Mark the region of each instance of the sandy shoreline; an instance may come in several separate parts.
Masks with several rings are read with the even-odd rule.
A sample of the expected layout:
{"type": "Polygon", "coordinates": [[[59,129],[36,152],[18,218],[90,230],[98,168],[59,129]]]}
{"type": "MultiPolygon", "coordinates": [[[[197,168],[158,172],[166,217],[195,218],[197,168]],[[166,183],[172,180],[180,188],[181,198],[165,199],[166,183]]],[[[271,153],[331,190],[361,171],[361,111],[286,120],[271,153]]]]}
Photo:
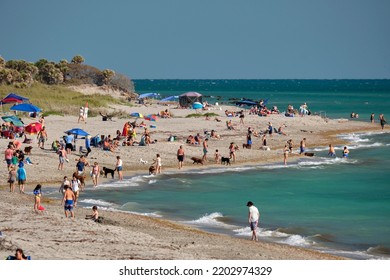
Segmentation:
{"type": "MultiPolygon", "coordinates": [[[[41,215],[33,212],[33,196],[16,193],[9,193],[6,184],[8,174],[4,161],[1,176],[4,207],[0,214],[0,229],[5,237],[0,237],[0,257],[4,257],[12,253],[16,247],[21,247],[36,259],[339,259],[341,258],[303,249],[284,245],[261,242],[254,244],[249,241],[218,234],[212,234],[164,220],[117,212],[100,212],[105,218],[105,224],[99,224],[83,219],[90,210],[76,209],[76,220],[65,219],[63,209],[58,201],[45,199],[42,203],[47,209],[41,215]]],[[[114,167],[116,155],[120,155],[124,163],[125,176],[133,176],[137,174],[147,174],[148,165],[141,164],[140,159],[147,160],[150,164],[157,153],[161,154],[163,165],[163,172],[168,170],[178,172],[176,154],[179,145],[183,145],[186,153],[186,159],[184,169],[221,167],[211,161],[216,148],[224,156],[228,156],[228,147],[230,142],[234,142],[241,147],[237,154],[237,161],[231,166],[264,164],[283,161],[282,149],[288,139],[294,139],[294,151],[298,149],[300,140],[306,136],[308,148],[326,146],[330,143],[336,146],[346,143],[336,136],[343,133],[380,131],[379,125],[355,121],[323,119],[317,116],[287,118],[281,115],[273,115],[265,118],[249,115],[245,115],[245,126],[239,125],[239,118],[229,118],[223,115],[225,108],[209,111],[218,114],[221,121],[188,118],[184,118],[194,110],[169,109],[175,117],[171,119],[160,119],[154,123],[146,121],[147,125],[153,124],[157,128],[150,128],[152,140],[156,139],[158,143],[143,147],[119,147],[115,154],[93,148],[89,162],[97,161],[101,167],[114,167]],[[288,135],[276,135],[267,138],[271,151],[259,150],[261,139],[254,136],[252,150],[242,149],[248,125],[258,130],[265,130],[270,120],[276,128],[282,125],[286,126],[284,130],[288,135]],[[193,165],[190,156],[202,157],[202,147],[185,144],[186,136],[213,130],[222,136],[220,140],[214,139],[209,140],[210,160],[205,166],[193,165]],[[236,126],[237,130],[227,130],[225,121],[232,119],[236,126]],[[177,142],[167,142],[169,135],[177,135],[177,142]]],[[[45,121],[49,139],[45,146],[45,150],[38,149],[34,138],[32,154],[28,156],[35,165],[26,165],[27,177],[27,190],[31,191],[37,183],[53,187],[59,186],[64,175],[70,176],[74,172],[78,152],[70,157],[70,161],[63,171],[57,171],[58,156],[49,149],[52,141],[64,135],[63,131],[76,127],[84,129],[93,136],[99,134],[115,136],[116,129],[121,131],[126,120],[117,119],[113,121],[103,122],[100,117],[88,119],[87,123],[78,124],[76,116],[48,116],[45,121]]],[[[130,113],[137,112],[144,114],[156,113],[168,107],[153,105],[149,107],[126,107],[120,108],[130,113]]],[[[0,146],[3,151],[10,140],[0,139],[0,146]]],[[[87,177],[87,190],[92,187],[91,179],[87,177]]],[[[288,162],[296,160],[299,155],[291,155],[288,162]]],[[[139,128],[137,139],[142,133],[144,128],[139,128]]],[[[33,121],[27,118],[23,118],[26,124],[33,121]]],[[[78,145],[84,145],[84,140],[79,140],[78,145]]]]}

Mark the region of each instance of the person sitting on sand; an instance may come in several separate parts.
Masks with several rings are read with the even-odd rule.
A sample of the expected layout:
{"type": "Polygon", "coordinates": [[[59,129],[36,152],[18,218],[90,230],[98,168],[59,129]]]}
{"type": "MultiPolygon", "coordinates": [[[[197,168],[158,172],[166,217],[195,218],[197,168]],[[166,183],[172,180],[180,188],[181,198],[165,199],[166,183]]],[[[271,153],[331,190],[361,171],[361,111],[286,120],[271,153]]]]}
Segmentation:
{"type": "Polygon", "coordinates": [[[186,143],[193,145],[194,145],[198,144],[195,142],[195,138],[191,135],[189,135],[186,141],[186,143]]]}
{"type": "Polygon", "coordinates": [[[233,125],[232,120],[230,120],[227,122],[227,126],[228,130],[235,130],[234,126],[233,125]]]}
{"type": "Polygon", "coordinates": [[[220,135],[218,135],[214,129],[212,130],[211,131],[210,137],[212,138],[219,139],[220,139],[220,135]]]}
{"type": "Polygon", "coordinates": [[[278,128],[278,134],[281,134],[286,136],[287,134],[283,131],[283,127],[285,127],[285,125],[281,126],[278,128]]]}
{"type": "Polygon", "coordinates": [[[90,215],[86,215],[85,219],[90,219],[94,221],[94,222],[98,222],[99,220],[99,215],[97,206],[93,206],[92,209],[92,214],[90,215]]]}

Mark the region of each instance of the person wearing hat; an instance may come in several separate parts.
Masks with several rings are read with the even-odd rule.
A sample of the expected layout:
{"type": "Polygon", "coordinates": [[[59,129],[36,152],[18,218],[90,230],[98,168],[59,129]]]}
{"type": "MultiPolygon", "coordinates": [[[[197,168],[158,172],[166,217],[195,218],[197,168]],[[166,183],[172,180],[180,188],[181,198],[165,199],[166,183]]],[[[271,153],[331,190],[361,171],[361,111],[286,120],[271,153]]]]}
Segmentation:
{"type": "Polygon", "coordinates": [[[254,206],[253,202],[249,201],[247,203],[248,208],[249,206],[248,219],[252,233],[252,239],[250,240],[257,241],[258,241],[258,238],[256,232],[260,215],[259,210],[254,206]]]}

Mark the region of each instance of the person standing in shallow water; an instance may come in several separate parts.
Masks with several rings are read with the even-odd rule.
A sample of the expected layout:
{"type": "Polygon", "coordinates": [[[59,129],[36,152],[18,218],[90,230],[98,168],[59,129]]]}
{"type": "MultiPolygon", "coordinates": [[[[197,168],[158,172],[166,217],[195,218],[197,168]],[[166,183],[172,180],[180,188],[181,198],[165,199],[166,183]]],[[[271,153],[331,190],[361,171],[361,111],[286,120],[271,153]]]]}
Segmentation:
{"type": "Polygon", "coordinates": [[[385,119],[383,114],[380,114],[379,119],[382,130],[383,130],[386,123],[387,123],[385,119]]]}
{"type": "Polygon", "coordinates": [[[252,236],[251,240],[254,241],[258,241],[257,232],[258,222],[260,217],[260,213],[257,207],[254,206],[253,202],[249,201],[247,202],[248,212],[248,221],[252,232],[252,236]]]}

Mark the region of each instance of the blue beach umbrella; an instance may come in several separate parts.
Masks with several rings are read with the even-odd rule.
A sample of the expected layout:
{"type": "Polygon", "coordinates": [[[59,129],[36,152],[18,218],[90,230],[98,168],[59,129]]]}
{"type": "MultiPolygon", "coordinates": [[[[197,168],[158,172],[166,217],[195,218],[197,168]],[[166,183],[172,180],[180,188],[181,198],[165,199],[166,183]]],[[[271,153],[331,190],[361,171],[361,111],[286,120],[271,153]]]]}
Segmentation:
{"type": "Polygon", "coordinates": [[[85,131],[79,128],[73,128],[70,130],[64,132],[66,133],[70,133],[77,136],[84,136],[84,137],[89,135],[90,134],[85,131]]]}
{"type": "Polygon", "coordinates": [[[35,112],[36,113],[41,111],[41,109],[31,104],[26,103],[22,103],[22,104],[15,105],[10,108],[10,110],[15,111],[31,112],[35,112]]]}

